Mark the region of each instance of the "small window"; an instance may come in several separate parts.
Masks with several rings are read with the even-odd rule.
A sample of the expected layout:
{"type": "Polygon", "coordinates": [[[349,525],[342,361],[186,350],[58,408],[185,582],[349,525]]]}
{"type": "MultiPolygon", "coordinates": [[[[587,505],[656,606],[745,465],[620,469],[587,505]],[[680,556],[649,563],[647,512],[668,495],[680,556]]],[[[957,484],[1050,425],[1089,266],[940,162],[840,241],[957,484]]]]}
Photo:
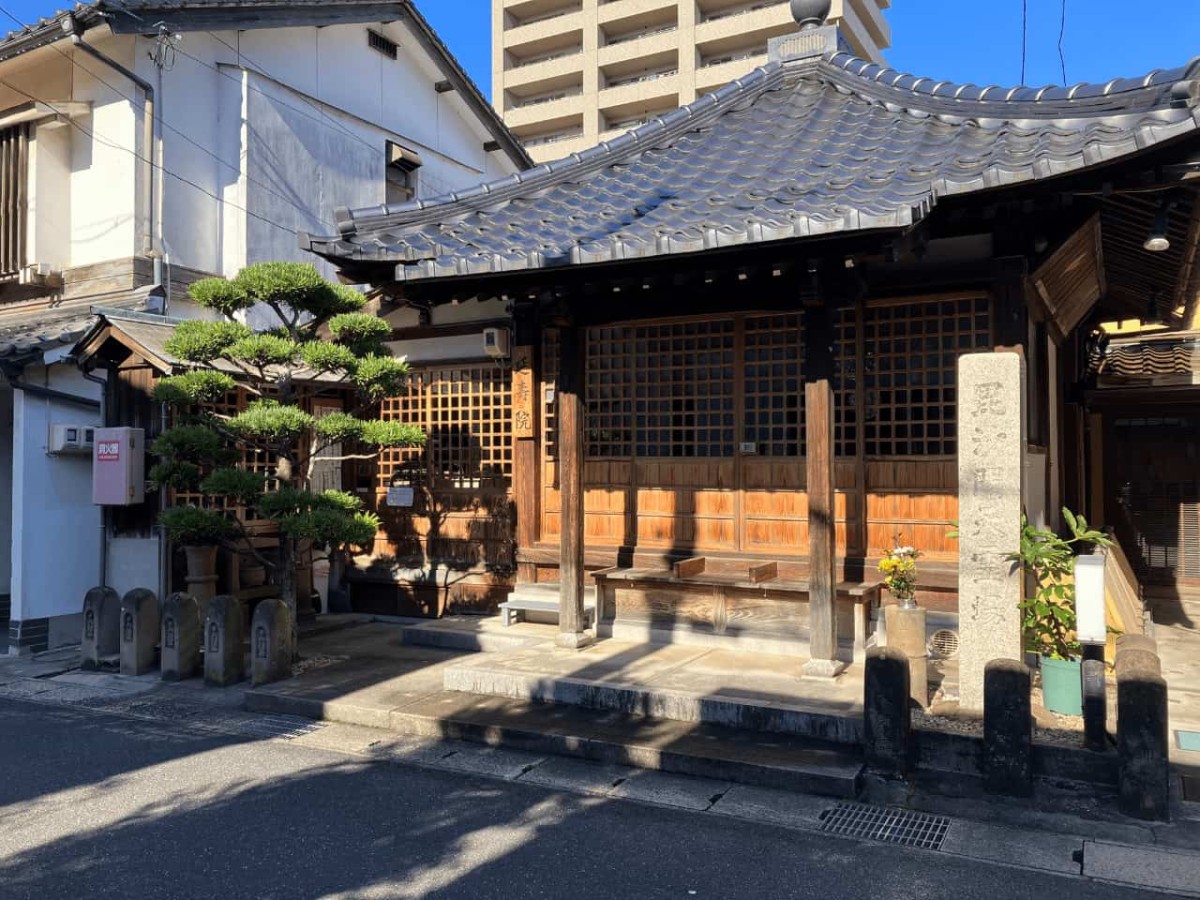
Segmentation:
{"type": "Polygon", "coordinates": [[[368,43],[371,48],[393,60],[398,59],[398,44],[373,29],[368,29],[368,43]]]}
{"type": "Polygon", "coordinates": [[[387,143],[386,192],[386,203],[391,204],[402,203],[412,200],[417,196],[418,184],[418,174],[422,164],[420,156],[415,152],[393,142],[387,143]]]}

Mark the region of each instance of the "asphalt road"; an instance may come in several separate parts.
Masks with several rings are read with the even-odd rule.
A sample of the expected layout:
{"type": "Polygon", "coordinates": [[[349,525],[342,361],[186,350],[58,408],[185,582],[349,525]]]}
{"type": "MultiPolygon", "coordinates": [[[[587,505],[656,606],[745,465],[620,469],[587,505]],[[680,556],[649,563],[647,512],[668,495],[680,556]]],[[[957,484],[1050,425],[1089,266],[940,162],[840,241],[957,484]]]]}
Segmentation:
{"type": "Polygon", "coordinates": [[[796,898],[898,900],[945,898],[956,900],[1157,898],[1163,896],[939,854],[848,840],[631,802],[561,793],[530,785],[389,764],[279,741],[258,741],[191,733],[175,727],[85,711],[0,700],[0,898],[39,898],[405,898],[796,898]]]}

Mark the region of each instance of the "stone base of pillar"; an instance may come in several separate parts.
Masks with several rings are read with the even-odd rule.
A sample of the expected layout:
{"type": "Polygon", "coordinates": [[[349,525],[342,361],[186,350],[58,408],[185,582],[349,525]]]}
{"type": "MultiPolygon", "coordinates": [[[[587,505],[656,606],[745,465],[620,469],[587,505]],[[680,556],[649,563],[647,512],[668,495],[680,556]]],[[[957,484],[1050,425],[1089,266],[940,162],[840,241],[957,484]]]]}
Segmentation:
{"type": "Polygon", "coordinates": [[[559,648],[574,650],[580,650],[594,643],[595,639],[592,635],[585,632],[577,633],[561,632],[555,636],[555,643],[559,648]]]}
{"type": "Polygon", "coordinates": [[[812,679],[831,680],[839,676],[847,667],[847,663],[839,660],[811,659],[803,665],[803,677],[812,679]]]}

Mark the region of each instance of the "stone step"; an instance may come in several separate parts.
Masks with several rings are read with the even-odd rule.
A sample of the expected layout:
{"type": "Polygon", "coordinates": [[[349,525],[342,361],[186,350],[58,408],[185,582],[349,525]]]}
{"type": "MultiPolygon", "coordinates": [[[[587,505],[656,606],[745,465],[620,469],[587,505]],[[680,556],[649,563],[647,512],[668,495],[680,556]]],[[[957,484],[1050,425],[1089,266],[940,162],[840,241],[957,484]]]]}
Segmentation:
{"type": "MultiPolygon", "coordinates": [[[[526,583],[518,584],[509,595],[509,600],[518,600],[532,602],[544,602],[553,604],[554,611],[557,611],[560,592],[560,584],[556,582],[546,582],[542,583],[526,583]]],[[[584,599],[585,605],[594,606],[596,599],[596,588],[594,584],[584,584],[584,599]]]]}
{"type": "Polygon", "coordinates": [[[758,734],[714,725],[659,720],[595,710],[453,694],[459,702],[447,701],[441,709],[404,708],[391,713],[391,730],[410,735],[456,739],[559,756],[839,798],[854,798],[860,790],[863,763],[856,753],[835,751],[795,736],[758,734]]]}
{"type": "Polygon", "coordinates": [[[833,744],[860,745],[863,737],[862,708],[833,711],[818,703],[809,708],[793,702],[776,701],[764,704],[762,697],[722,696],[612,681],[601,681],[595,676],[586,679],[516,670],[496,664],[486,656],[467,659],[444,670],[443,686],[446,690],[544,704],[557,704],[622,713],[633,713],[657,719],[688,723],[700,723],[815,739],[833,744]]]}
{"type": "Polygon", "coordinates": [[[435,620],[377,616],[375,621],[400,625],[402,644],[455,651],[492,653],[523,648],[552,639],[553,635],[535,634],[520,626],[513,628],[502,628],[497,618],[486,618],[478,616],[448,616],[435,620]]]}

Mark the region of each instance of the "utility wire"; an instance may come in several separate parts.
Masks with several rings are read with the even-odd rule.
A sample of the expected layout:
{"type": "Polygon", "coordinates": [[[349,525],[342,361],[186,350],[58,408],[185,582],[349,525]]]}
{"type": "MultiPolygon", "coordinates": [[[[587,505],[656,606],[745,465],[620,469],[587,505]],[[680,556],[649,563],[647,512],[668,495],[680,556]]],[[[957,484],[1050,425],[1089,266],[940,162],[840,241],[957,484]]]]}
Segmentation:
{"type": "Polygon", "coordinates": [[[1060,30],[1058,42],[1058,50],[1061,68],[1062,80],[1064,87],[1067,85],[1067,76],[1064,45],[1067,16],[1067,0],[1062,0],[1061,5],[1061,15],[1060,30]]]}
{"type": "MultiPolygon", "coordinates": [[[[156,119],[160,125],[178,136],[228,169],[246,178],[248,182],[252,183],[273,195],[305,216],[316,216],[313,212],[302,207],[297,202],[261,180],[242,172],[241,167],[226,160],[201,143],[167,122],[160,114],[156,119]]],[[[49,45],[71,64],[87,74],[135,106],[138,102],[135,98],[83,64],[72,55],[54,44],[49,45]]],[[[20,24],[20,20],[6,8],[0,5],[0,13],[20,24]]],[[[154,168],[162,168],[156,164],[154,168]]]]}
{"type": "Polygon", "coordinates": [[[1021,74],[1020,79],[1021,85],[1025,85],[1026,75],[1027,47],[1028,25],[1028,0],[1022,0],[1022,37],[1021,60],[1021,74]]]}
{"type": "Polygon", "coordinates": [[[249,216],[293,236],[297,233],[294,227],[283,225],[222,197],[210,191],[197,183],[155,163],[135,150],[118,143],[92,130],[85,128],[66,112],[57,108],[53,102],[36,96],[5,79],[0,78],[0,84],[31,101],[48,107],[74,128],[89,138],[113,149],[128,153],[136,159],[162,171],[166,175],[188,186],[218,202],[245,213],[249,216]]]}

